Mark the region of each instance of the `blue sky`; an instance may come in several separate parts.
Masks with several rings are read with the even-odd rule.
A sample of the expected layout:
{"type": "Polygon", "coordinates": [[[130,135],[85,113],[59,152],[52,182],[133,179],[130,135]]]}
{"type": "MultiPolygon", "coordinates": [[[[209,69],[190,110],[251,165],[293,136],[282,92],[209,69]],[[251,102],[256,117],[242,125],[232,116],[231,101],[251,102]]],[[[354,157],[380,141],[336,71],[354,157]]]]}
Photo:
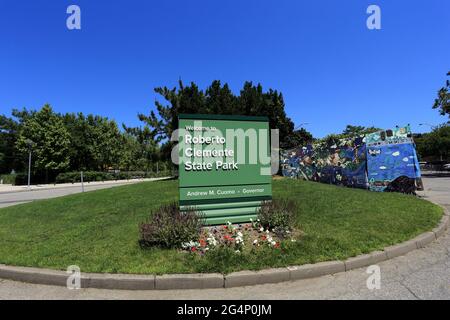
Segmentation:
{"type": "Polygon", "coordinates": [[[419,123],[439,124],[446,121],[431,106],[437,91],[444,83],[450,67],[450,21],[450,0],[415,1],[399,0],[394,1],[366,0],[326,1],[246,0],[136,1],[130,0],[98,1],[72,0],[0,1],[0,113],[8,114],[13,107],[39,108],[48,101],[58,112],[78,112],[101,114],[130,125],[138,125],[137,112],[148,113],[154,106],[155,94],[152,88],[160,86],[174,87],[180,77],[185,82],[194,81],[203,88],[215,78],[227,83],[237,93],[245,80],[260,82],[264,87],[277,89],[284,93],[287,113],[297,125],[308,121],[306,128],[318,137],[334,132],[339,132],[348,124],[372,125],[384,128],[411,123],[414,132],[429,131],[428,127],[418,127],[419,123]],[[69,31],[66,27],[66,7],[71,4],[80,5],[82,29],[69,31]],[[378,4],[381,8],[382,30],[367,30],[366,25],[368,4],[378,4]]]}

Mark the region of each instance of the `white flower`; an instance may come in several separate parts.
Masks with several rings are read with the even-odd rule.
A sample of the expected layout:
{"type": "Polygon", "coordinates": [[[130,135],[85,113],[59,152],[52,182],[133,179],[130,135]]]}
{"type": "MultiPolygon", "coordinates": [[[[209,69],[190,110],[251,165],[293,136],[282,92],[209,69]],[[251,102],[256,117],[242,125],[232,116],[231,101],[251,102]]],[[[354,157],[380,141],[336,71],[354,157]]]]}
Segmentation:
{"type": "Polygon", "coordinates": [[[253,242],[253,244],[257,244],[258,242],[258,240],[256,238],[253,242]]]}
{"type": "Polygon", "coordinates": [[[296,239],[291,239],[291,242],[296,242],[296,239]]]}
{"type": "Polygon", "coordinates": [[[237,235],[239,237],[243,237],[243,234],[240,232],[238,232],[237,235]]]}
{"type": "Polygon", "coordinates": [[[264,228],[262,227],[258,230],[262,232],[264,231],[264,228]]]}
{"type": "Polygon", "coordinates": [[[236,250],[235,253],[240,253],[240,250],[236,250]]]}

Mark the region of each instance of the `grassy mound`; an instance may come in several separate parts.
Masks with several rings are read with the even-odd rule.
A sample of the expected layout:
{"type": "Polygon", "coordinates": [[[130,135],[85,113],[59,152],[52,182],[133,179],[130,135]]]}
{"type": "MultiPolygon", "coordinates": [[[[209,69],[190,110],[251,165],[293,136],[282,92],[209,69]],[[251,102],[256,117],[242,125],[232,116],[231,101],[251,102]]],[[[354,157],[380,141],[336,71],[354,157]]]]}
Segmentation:
{"type": "Polygon", "coordinates": [[[407,195],[388,193],[379,193],[287,179],[273,181],[274,197],[292,198],[298,204],[297,225],[305,233],[301,240],[290,244],[283,250],[262,250],[256,254],[241,255],[237,254],[212,253],[202,257],[181,253],[176,250],[154,248],[149,250],[142,250],[138,245],[138,224],[147,218],[151,208],[177,199],[178,187],[177,181],[148,182],[56,198],[0,209],[0,263],[10,265],[42,267],[65,270],[69,265],[78,265],[83,272],[144,273],[157,273],[228,272],[246,269],[257,269],[318,262],[328,260],[343,259],[376,250],[414,237],[436,226],[442,214],[441,208],[429,202],[407,195]]]}

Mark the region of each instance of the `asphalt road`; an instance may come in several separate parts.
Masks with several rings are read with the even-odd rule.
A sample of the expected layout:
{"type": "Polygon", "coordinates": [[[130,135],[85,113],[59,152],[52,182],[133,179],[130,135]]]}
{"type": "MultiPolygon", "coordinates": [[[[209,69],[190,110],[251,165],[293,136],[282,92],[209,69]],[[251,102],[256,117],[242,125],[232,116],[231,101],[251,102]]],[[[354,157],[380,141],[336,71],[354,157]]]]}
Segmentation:
{"type": "MultiPolygon", "coordinates": [[[[368,276],[365,268],[358,269],[343,273],[316,278],[284,283],[225,289],[185,290],[151,291],[134,291],[87,289],[71,290],[61,287],[28,284],[4,280],[0,282],[0,299],[179,299],[183,300],[194,299],[292,299],[450,299],[450,234],[447,230],[447,234],[425,248],[413,251],[408,254],[379,264],[381,272],[381,284],[380,289],[369,290],[366,284],[368,276]]],[[[440,203],[450,209],[450,178],[424,178],[425,191],[421,192],[421,196],[440,203]]]]}
{"type": "MultiPolygon", "coordinates": [[[[79,183],[72,186],[71,185],[55,187],[53,188],[33,189],[29,191],[25,190],[16,191],[0,192],[0,208],[33,201],[37,200],[53,198],[82,192],[81,186],[79,183]]],[[[85,183],[84,187],[84,191],[86,192],[118,186],[136,183],[141,182],[138,180],[130,181],[125,181],[98,183],[93,183],[91,184],[85,183]]]]}

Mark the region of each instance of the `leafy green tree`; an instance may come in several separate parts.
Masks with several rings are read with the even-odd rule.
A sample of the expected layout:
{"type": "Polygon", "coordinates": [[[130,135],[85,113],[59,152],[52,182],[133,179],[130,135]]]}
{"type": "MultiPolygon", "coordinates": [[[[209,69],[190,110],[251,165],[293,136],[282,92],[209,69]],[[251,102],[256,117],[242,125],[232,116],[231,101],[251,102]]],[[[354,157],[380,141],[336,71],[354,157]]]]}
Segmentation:
{"type": "Polygon", "coordinates": [[[304,146],[311,143],[313,141],[313,137],[312,134],[302,127],[301,129],[295,131],[285,139],[285,143],[284,146],[285,149],[289,149],[301,146],[304,146]]]}
{"type": "Polygon", "coordinates": [[[68,168],[70,159],[69,156],[70,136],[62,120],[58,115],[54,113],[50,105],[46,104],[40,111],[34,113],[25,119],[20,131],[16,144],[17,149],[25,159],[28,152],[28,147],[27,140],[34,141],[34,146],[32,150],[33,156],[33,166],[36,170],[48,172],[53,172],[62,171],[68,168]]]}
{"type": "Polygon", "coordinates": [[[417,149],[419,155],[422,160],[427,158],[433,161],[439,161],[450,160],[450,127],[448,124],[444,124],[435,128],[434,128],[432,132],[423,134],[415,139],[415,142],[417,149]]]}
{"type": "Polygon", "coordinates": [[[92,154],[98,170],[105,170],[109,168],[119,168],[119,165],[122,148],[122,144],[121,133],[116,122],[103,117],[95,116],[88,116],[88,122],[93,126],[92,149],[92,154]]]}
{"type": "Polygon", "coordinates": [[[153,137],[151,130],[146,126],[143,128],[140,127],[130,128],[123,125],[125,132],[123,135],[124,140],[123,155],[123,159],[121,162],[121,167],[125,167],[129,170],[144,170],[146,171],[153,170],[153,165],[160,160],[160,149],[153,137]]]}
{"type": "Polygon", "coordinates": [[[17,139],[19,127],[19,123],[12,118],[7,117],[4,115],[0,115],[0,173],[10,173],[13,169],[16,170],[20,168],[20,162],[17,161],[15,143],[17,139]]]}
{"type": "MultiPolygon", "coordinates": [[[[446,114],[450,117],[450,82],[448,79],[445,86],[438,90],[437,97],[435,100],[433,105],[433,109],[438,109],[441,115],[446,115],[446,114]]],[[[450,70],[447,74],[447,76],[450,76],[450,70]]]]}
{"type": "Polygon", "coordinates": [[[88,121],[86,117],[81,113],[76,114],[72,113],[68,113],[63,116],[64,123],[70,135],[70,147],[69,151],[70,163],[70,170],[73,171],[97,170],[97,164],[94,157],[93,139],[95,139],[94,130],[93,126],[88,121]]]}

